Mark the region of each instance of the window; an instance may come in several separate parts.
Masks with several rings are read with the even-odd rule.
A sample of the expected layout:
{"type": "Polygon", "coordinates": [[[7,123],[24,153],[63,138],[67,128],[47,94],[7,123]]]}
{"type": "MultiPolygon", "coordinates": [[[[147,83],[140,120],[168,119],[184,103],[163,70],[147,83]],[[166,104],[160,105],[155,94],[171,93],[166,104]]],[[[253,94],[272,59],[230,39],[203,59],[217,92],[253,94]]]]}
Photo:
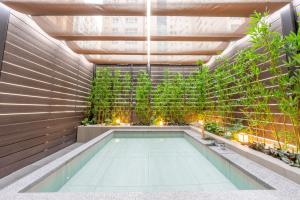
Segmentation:
{"type": "Polygon", "coordinates": [[[112,28],[112,32],[114,33],[118,33],[118,28],[112,28]]]}
{"type": "Polygon", "coordinates": [[[115,24],[119,22],[119,18],[117,17],[113,17],[113,23],[115,24]]]}
{"type": "Polygon", "coordinates": [[[127,0],[127,3],[137,3],[137,0],[127,0]]]}
{"type": "Polygon", "coordinates": [[[126,28],[125,30],[126,34],[136,34],[138,30],[136,29],[138,28],[126,28]]]}
{"type": "Polygon", "coordinates": [[[137,41],[126,41],[125,45],[126,43],[126,45],[135,46],[137,45],[137,41]]]}
{"type": "Polygon", "coordinates": [[[137,17],[127,17],[126,19],[126,23],[133,23],[131,24],[137,23],[137,17]]]}

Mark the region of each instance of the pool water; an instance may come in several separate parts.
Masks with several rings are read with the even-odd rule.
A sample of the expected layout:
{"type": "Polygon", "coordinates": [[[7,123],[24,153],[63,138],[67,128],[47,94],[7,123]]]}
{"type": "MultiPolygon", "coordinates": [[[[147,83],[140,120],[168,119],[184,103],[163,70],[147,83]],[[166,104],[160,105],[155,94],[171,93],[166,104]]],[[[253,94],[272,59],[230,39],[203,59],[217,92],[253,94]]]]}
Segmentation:
{"type": "MultiPolygon", "coordinates": [[[[72,177],[68,177],[64,184],[60,187],[51,191],[64,192],[145,192],[168,191],[224,191],[244,189],[264,189],[261,185],[230,165],[225,160],[220,158],[213,152],[207,151],[207,147],[201,144],[200,147],[195,146],[195,142],[191,142],[192,139],[182,133],[160,133],[139,133],[117,133],[103,145],[72,177]]],[[[52,181],[52,186],[56,183],[52,181]]]]}

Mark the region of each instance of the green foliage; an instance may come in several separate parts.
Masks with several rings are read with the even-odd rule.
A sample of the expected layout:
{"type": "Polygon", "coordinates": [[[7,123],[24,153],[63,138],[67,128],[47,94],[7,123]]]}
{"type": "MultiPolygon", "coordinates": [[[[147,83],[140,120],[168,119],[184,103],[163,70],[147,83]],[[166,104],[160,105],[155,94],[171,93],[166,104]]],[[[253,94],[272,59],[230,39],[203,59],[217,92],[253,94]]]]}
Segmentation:
{"type": "Polygon", "coordinates": [[[200,67],[202,67],[204,64],[205,63],[201,60],[197,60],[196,65],[200,67]]]}
{"type": "Polygon", "coordinates": [[[123,90],[121,77],[120,70],[115,70],[112,79],[112,106],[111,104],[112,110],[112,119],[116,119],[121,117],[123,109],[122,108],[122,102],[119,101],[123,98],[122,97],[123,90]]]}
{"type": "MultiPolygon", "coordinates": [[[[111,114],[112,96],[113,98],[112,89],[112,75],[110,70],[106,68],[101,68],[97,70],[96,74],[97,72],[96,79],[97,85],[96,89],[97,95],[97,111],[96,111],[98,115],[97,119],[97,123],[100,124],[104,123],[108,120],[111,120],[111,114]]],[[[94,115],[96,114],[95,112],[94,115]]]]}
{"type": "MultiPolygon", "coordinates": [[[[119,70],[114,71],[114,75],[108,68],[97,68],[95,77],[92,82],[91,92],[88,99],[89,103],[85,118],[82,122],[83,125],[94,124],[100,124],[104,123],[107,124],[116,123],[113,121],[117,118],[122,118],[124,115],[130,118],[131,106],[131,77],[129,73],[125,73],[124,79],[121,78],[121,74],[119,70]],[[124,101],[120,101],[121,98],[124,101]],[[126,98],[122,97],[126,96],[126,98]]],[[[123,122],[126,122],[125,118],[123,122]]]]}
{"type": "Polygon", "coordinates": [[[184,94],[185,94],[183,98],[185,98],[184,107],[185,105],[184,112],[185,114],[190,116],[195,115],[197,115],[198,111],[197,101],[200,92],[198,91],[197,84],[197,79],[196,75],[193,75],[193,74],[185,78],[184,85],[184,94]]]}
{"type": "Polygon", "coordinates": [[[287,36],[284,39],[285,49],[289,56],[289,65],[292,66],[299,66],[300,62],[300,51],[299,53],[300,47],[300,30],[299,28],[297,33],[292,32],[287,36]]]}
{"type": "Polygon", "coordinates": [[[164,78],[162,82],[158,84],[153,96],[154,114],[155,118],[161,117],[170,124],[184,124],[184,109],[185,99],[184,101],[185,93],[185,82],[183,77],[180,73],[172,74],[165,70],[164,74],[164,78]]]}
{"type": "Polygon", "coordinates": [[[199,115],[204,115],[206,100],[207,102],[207,94],[206,89],[208,82],[207,80],[208,76],[208,68],[204,66],[195,73],[185,77],[179,73],[170,73],[166,70],[164,73],[163,81],[159,83],[153,93],[153,104],[154,118],[163,118],[163,120],[169,124],[174,124],[181,125],[189,123],[193,121],[197,121],[199,115]]]}
{"type": "Polygon", "coordinates": [[[299,64],[300,34],[292,33],[284,39],[277,31],[272,31],[270,25],[265,19],[267,14],[254,13],[251,17],[248,35],[250,36],[251,46],[239,52],[230,63],[225,59],[218,60],[218,66],[209,75],[210,88],[208,91],[210,101],[206,103],[206,109],[209,109],[214,116],[216,114],[221,117],[222,126],[225,127],[227,123],[236,123],[226,119],[231,119],[230,113],[239,108],[242,112],[248,123],[249,131],[258,135],[258,130],[262,130],[264,138],[266,127],[270,127],[277,141],[279,147],[281,147],[280,140],[285,141],[295,141],[299,147],[300,142],[299,129],[299,72],[294,66],[299,64]],[[280,110],[284,115],[283,123],[285,128],[288,121],[292,122],[294,129],[294,135],[292,140],[290,131],[278,129],[275,125],[276,121],[270,106],[275,101],[279,106],[280,110]],[[281,56],[284,49],[288,52],[290,58],[288,63],[289,68],[282,67],[282,60],[281,56]],[[271,78],[263,80],[267,72],[271,78]]]}
{"type": "Polygon", "coordinates": [[[198,114],[204,115],[205,114],[206,106],[208,95],[208,91],[207,91],[209,80],[209,71],[207,66],[200,67],[194,78],[195,82],[196,82],[195,85],[196,90],[192,92],[197,93],[195,94],[196,100],[196,105],[198,114]]]}
{"type": "Polygon", "coordinates": [[[163,81],[156,86],[156,88],[153,93],[153,110],[154,118],[161,118],[165,120],[167,122],[169,122],[170,116],[170,102],[169,102],[171,94],[170,95],[171,88],[170,90],[171,84],[170,79],[170,75],[168,71],[164,71],[164,76],[163,81]]]}
{"type": "MultiPolygon", "coordinates": [[[[270,60],[269,70],[273,78],[269,81],[273,85],[279,85],[276,87],[270,88],[269,91],[270,94],[274,94],[274,100],[276,100],[279,106],[280,110],[284,115],[284,119],[283,122],[286,129],[286,122],[288,117],[292,122],[294,130],[294,137],[297,142],[297,149],[299,150],[300,139],[299,132],[299,96],[295,90],[295,86],[297,87],[297,83],[295,84],[294,83],[297,78],[297,71],[290,71],[290,73],[286,73],[290,68],[282,67],[280,65],[280,57],[283,47],[289,55],[288,65],[292,68],[299,63],[300,37],[299,33],[292,33],[283,39],[279,32],[270,31],[270,25],[261,19],[258,27],[257,28],[258,31],[254,34],[260,33],[260,37],[256,41],[258,47],[264,49],[263,53],[266,58],[262,61],[270,60]],[[261,26],[266,28],[261,31],[261,26]]],[[[264,107],[266,108],[261,110],[268,115],[270,116],[266,117],[267,121],[274,121],[274,117],[271,114],[269,105],[264,107]]],[[[277,132],[276,127],[272,124],[273,129],[279,144],[279,133],[277,132]]],[[[289,138],[289,131],[284,130],[280,133],[288,134],[282,138],[289,138]]],[[[281,147],[280,143],[278,147],[281,147]]]]}
{"type": "Polygon", "coordinates": [[[86,111],[84,120],[82,120],[81,124],[86,126],[87,125],[91,124],[95,124],[97,123],[98,109],[98,86],[99,88],[96,78],[94,78],[92,82],[91,90],[90,94],[88,98],[88,106],[87,111],[86,111]]]}
{"type": "Polygon", "coordinates": [[[283,148],[286,149],[288,149],[288,144],[290,144],[294,142],[294,140],[293,142],[294,137],[293,133],[288,131],[279,131],[278,134],[281,140],[281,142],[282,140],[284,144],[283,148]]]}
{"type": "Polygon", "coordinates": [[[105,119],[108,118],[109,114],[111,97],[111,84],[110,79],[111,77],[109,71],[105,68],[100,68],[102,69],[97,68],[95,76],[92,82],[91,92],[88,98],[89,106],[88,104],[88,109],[86,113],[86,117],[82,122],[83,125],[93,124],[100,123],[104,123],[105,119]]]}
{"type": "MultiPolygon", "coordinates": [[[[208,69],[200,59],[196,64],[200,67],[197,72],[185,77],[179,73],[171,73],[165,71],[163,80],[152,91],[152,85],[149,76],[146,72],[140,72],[137,79],[135,111],[140,124],[148,125],[153,121],[157,123],[161,120],[170,124],[184,124],[197,119],[201,116],[205,121],[208,117],[221,119],[219,124],[215,123],[209,123],[205,125],[205,129],[216,134],[223,134],[227,130],[231,132],[239,132],[247,126],[252,134],[265,135],[265,129],[270,129],[277,141],[279,148],[283,144],[282,148],[287,148],[287,143],[295,143],[300,151],[299,115],[300,83],[300,70],[296,68],[300,63],[300,33],[292,33],[284,38],[280,33],[271,30],[270,24],[265,19],[267,14],[254,13],[251,17],[248,33],[251,43],[250,47],[242,50],[229,60],[225,58],[218,60],[218,65],[213,69],[208,69]],[[271,109],[276,104],[282,114],[283,129],[274,125],[279,122],[271,109]],[[243,124],[236,122],[234,112],[242,114],[244,119],[243,124]],[[288,53],[289,59],[285,67],[281,56],[284,50],[288,53]],[[191,120],[186,116],[196,116],[191,120]],[[153,106],[151,109],[151,97],[153,106]],[[289,129],[292,124],[293,130],[289,129]]],[[[113,119],[122,115],[128,116],[121,121],[129,121],[132,108],[132,81],[129,72],[123,76],[117,69],[112,76],[110,71],[102,68],[97,70],[95,78],[92,83],[91,93],[89,97],[89,108],[82,124],[105,123],[111,123],[113,119]]]]}
{"type": "MultiPolygon", "coordinates": [[[[264,15],[257,13],[253,13],[255,14],[251,16],[249,34],[251,38],[253,51],[257,53],[255,66],[250,67],[250,71],[253,76],[253,81],[251,84],[251,90],[249,87],[249,91],[252,96],[252,108],[254,111],[254,116],[250,117],[250,121],[253,127],[263,129],[263,138],[265,134],[265,127],[270,124],[277,140],[279,148],[281,146],[279,137],[278,132],[274,124],[274,116],[269,105],[274,89],[269,87],[269,88],[266,87],[266,83],[261,80],[262,69],[260,63],[264,63],[269,62],[269,66],[268,70],[272,73],[280,73],[279,62],[279,57],[281,53],[281,48],[283,44],[281,35],[277,32],[271,30],[270,24],[263,18],[267,16],[266,12],[264,15]]],[[[277,81],[273,78],[268,83],[272,85],[275,85],[277,81]]],[[[257,135],[257,128],[256,133],[257,135]]]]}
{"type": "Polygon", "coordinates": [[[240,95],[240,97],[235,99],[234,103],[239,106],[242,106],[241,110],[243,113],[245,118],[251,123],[247,124],[251,127],[256,125],[255,121],[250,121],[256,117],[254,115],[253,117],[252,106],[255,101],[256,97],[251,84],[255,78],[255,73],[252,72],[256,70],[249,70],[252,69],[256,69],[257,67],[258,57],[254,50],[252,48],[248,48],[239,52],[233,65],[233,74],[235,74],[235,81],[236,88],[235,86],[236,93],[240,95]]]}
{"type": "Polygon", "coordinates": [[[216,134],[216,135],[220,135],[220,136],[224,134],[224,132],[225,132],[223,128],[222,128],[215,122],[209,122],[205,123],[204,129],[209,132],[216,134]]]}
{"type": "Polygon", "coordinates": [[[171,83],[169,86],[169,110],[170,108],[169,117],[169,122],[172,124],[183,124],[184,122],[183,118],[184,116],[184,83],[184,79],[181,73],[176,73],[175,77],[169,82],[171,83]]]}
{"type": "Polygon", "coordinates": [[[228,61],[229,60],[223,59],[218,61],[222,63],[214,70],[212,75],[213,79],[211,84],[213,85],[214,104],[215,110],[217,113],[222,119],[222,126],[226,128],[226,123],[230,123],[232,115],[231,117],[233,106],[233,101],[231,101],[234,90],[233,91],[234,78],[230,72],[231,72],[231,66],[228,61]]]}
{"type": "Polygon", "coordinates": [[[292,32],[285,39],[285,44],[286,50],[289,56],[288,65],[291,69],[291,72],[283,77],[279,79],[279,84],[282,89],[276,95],[280,103],[280,107],[282,112],[291,119],[293,126],[293,130],[294,136],[297,141],[297,150],[300,151],[300,121],[299,123],[300,107],[299,103],[300,97],[300,69],[298,69],[294,66],[299,66],[300,62],[300,33],[299,29],[297,34],[292,32]]]}
{"type": "Polygon", "coordinates": [[[166,94],[164,91],[165,87],[162,83],[157,85],[155,90],[153,92],[153,116],[156,121],[157,121],[158,118],[165,118],[166,115],[167,117],[167,104],[168,102],[166,100],[166,94]]]}
{"type": "Polygon", "coordinates": [[[121,110],[123,118],[122,121],[129,123],[131,119],[132,103],[132,78],[129,72],[126,72],[124,75],[123,83],[122,98],[123,96],[122,108],[121,110]]]}
{"type": "Polygon", "coordinates": [[[122,77],[120,70],[115,70],[113,75],[112,82],[112,89],[113,87],[112,96],[112,122],[115,123],[117,119],[121,120],[121,122],[125,122],[129,123],[131,118],[132,102],[131,98],[132,94],[131,76],[129,72],[125,72],[122,77]]]}
{"type": "Polygon", "coordinates": [[[135,108],[136,114],[140,124],[145,125],[149,125],[151,120],[151,101],[150,103],[151,96],[151,91],[152,85],[149,76],[147,72],[142,71],[140,72],[139,73],[137,78],[136,93],[136,103],[135,108]]]}
{"type": "Polygon", "coordinates": [[[185,122],[188,123],[192,122],[197,121],[201,118],[203,120],[205,120],[206,112],[206,105],[208,96],[207,92],[208,93],[207,89],[209,82],[208,80],[209,76],[208,71],[208,67],[204,65],[202,65],[195,73],[191,74],[185,78],[184,83],[185,81],[184,91],[185,95],[184,96],[185,100],[184,104],[185,106],[184,110],[185,116],[185,122]]]}
{"type": "Polygon", "coordinates": [[[197,71],[195,79],[196,83],[196,90],[198,95],[197,96],[197,101],[198,113],[204,115],[206,108],[205,108],[207,101],[208,96],[207,92],[208,88],[209,73],[208,68],[207,66],[203,66],[197,71]]]}

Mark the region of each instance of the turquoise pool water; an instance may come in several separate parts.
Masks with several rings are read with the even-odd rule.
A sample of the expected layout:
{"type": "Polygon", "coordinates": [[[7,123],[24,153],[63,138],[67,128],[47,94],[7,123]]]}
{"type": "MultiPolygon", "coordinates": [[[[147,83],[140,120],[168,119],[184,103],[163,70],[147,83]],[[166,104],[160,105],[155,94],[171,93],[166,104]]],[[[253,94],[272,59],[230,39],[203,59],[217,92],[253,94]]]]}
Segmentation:
{"type": "Polygon", "coordinates": [[[86,161],[81,167],[77,167],[75,171],[66,176],[66,170],[57,173],[56,175],[30,190],[36,192],[112,192],[116,191],[120,192],[127,191],[137,192],[166,191],[223,191],[245,189],[264,189],[263,186],[234,167],[203,145],[196,142],[188,136],[180,132],[181,133],[119,133],[115,134],[104,143],[98,147],[97,151],[92,151],[95,153],[89,153],[90,159],[86,161]]]}

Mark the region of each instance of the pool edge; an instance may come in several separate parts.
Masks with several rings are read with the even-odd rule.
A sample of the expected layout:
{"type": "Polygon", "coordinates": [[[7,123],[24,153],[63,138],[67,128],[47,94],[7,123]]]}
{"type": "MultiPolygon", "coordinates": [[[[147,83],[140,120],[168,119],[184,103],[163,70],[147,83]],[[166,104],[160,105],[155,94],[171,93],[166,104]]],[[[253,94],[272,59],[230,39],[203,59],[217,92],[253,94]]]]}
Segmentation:
{"type": "MultiPolygon", "coordinates": [[[[19,192],[27,186],[29,186],[29,180],[27,179],[31,179],[31,183],[36,183],[37,179],[41,179],[45,177],[55,170],[68,161],[64,159],[70,159],[76,156],[83,151],[91,146],[91,145],[96,143],[102,139],[106,136],[116,131],[129,130],[127,129],[117,128],[108,131],[94,139],[86,143],[74,150],[70,152],[62,157],[55,160],[49,164],[51,166],[45,166],[28,175],[7,187],[3,189],[5,190],[0,191],[3,195],[5,193],[10,195],[15,194],[21,195],[19,192]],[[46,170],[43,168],[48,168],[47,172],[43,171],[46,170]],[[52,165],[56,165],[56,167],[54,166],[52,165]]],[[[295,191],[295,187],[298,191],[299,189],[299,185],[293,185],[293,183],[288,183],[287,185],[292,187],[283,187],[283,190],[280,190],[286,192],[295,191]]],[[[193,131],[188,128],[184,127],[184,128],[175,130],[181,131],[184,131],[185,133],[192,134],[200,135],[193,131]]],[[[144,128],[135,129],[135,131],[157,131],[157,129],[151,127],[147,128],[142,127],[144,128]]],[[[164,131],[174,131],[175,128],[164,128],[164,131]]],[[[214,151],[216,151],[217,152],[215,148],[214,151]]],[[[229,159],[231,158],[226,158],[229,159]]]]}

